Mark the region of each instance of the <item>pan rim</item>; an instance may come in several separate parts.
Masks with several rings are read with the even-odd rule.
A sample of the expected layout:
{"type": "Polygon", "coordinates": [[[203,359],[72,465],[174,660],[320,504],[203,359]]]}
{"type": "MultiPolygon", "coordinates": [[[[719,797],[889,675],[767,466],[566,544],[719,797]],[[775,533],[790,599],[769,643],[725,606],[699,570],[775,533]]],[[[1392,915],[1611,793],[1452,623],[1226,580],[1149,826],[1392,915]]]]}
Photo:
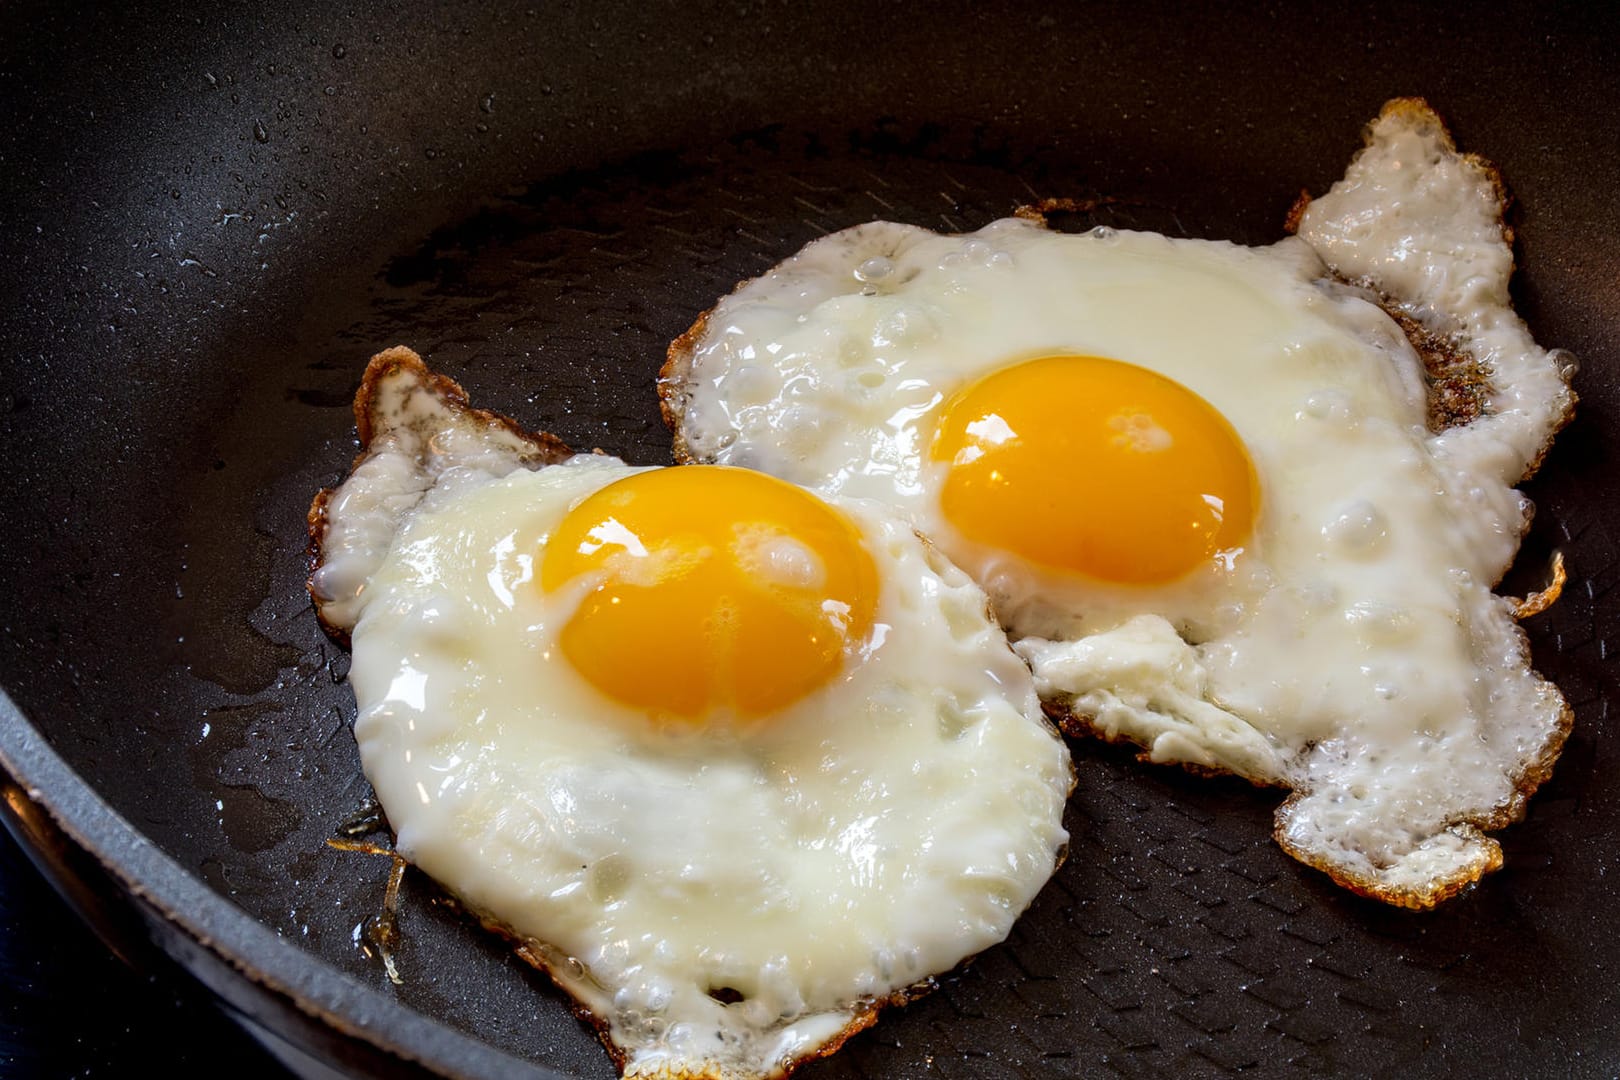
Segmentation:
{"type": "MultiPolygon", "coordinates": [[[[212,889],[112,808],[48,743],[4,690],[0,687],[0,768],[79,850],[91,856],[123,892],[121,901],[143,906],[257,992],[273,994],[335,1034],[447,1077],[488,1078],[525,1076],[540,1080],[572,1080],[568,1073],[519,1058],[407,1006],[366,985],[277,934],[212,889]]],[[[193,968],[196,960],[178,954],[153,936],[154,942],[196,982],[218,997],[193,968]]],[[[16,838],[32,857],[41,855],[24,835],[16,838]]],[[[275,1033],[308,1051],[302,1041],[279,1029],[275,1033]]]]}

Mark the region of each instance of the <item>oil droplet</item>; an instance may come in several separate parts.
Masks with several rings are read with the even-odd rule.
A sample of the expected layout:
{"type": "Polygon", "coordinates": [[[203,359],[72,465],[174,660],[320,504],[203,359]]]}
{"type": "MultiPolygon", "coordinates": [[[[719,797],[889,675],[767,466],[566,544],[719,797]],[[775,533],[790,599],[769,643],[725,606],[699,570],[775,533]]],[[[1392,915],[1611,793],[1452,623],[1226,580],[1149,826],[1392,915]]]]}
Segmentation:
{"type": "Polygon", "coordinates": [[[269,134],[262,122],[256,119],[253,125],[253,134],[256,141],[262,144],[269,142],[269,134]]]}
{"type": "Polygon", "coordinates": [[[346,55],[346,47],[340,43],[332,46],[332,56],[336,59],[342,60],[346,55]]]}

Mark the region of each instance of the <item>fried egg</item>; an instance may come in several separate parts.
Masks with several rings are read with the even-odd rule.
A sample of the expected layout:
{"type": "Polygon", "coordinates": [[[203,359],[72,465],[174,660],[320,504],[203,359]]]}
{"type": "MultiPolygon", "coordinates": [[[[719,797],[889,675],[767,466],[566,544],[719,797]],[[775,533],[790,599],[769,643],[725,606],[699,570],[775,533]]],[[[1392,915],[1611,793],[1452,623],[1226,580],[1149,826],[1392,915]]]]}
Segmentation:
{"type": "Polygon", "coordinates": [[[1060,820],[1072,777],[1066,746],[1042,714],[1030,674],[989,614],[985,594],[889,510],[860,500],[826,499],[761,473],[717,467],[636,468],[600,454],[563,457],[466,403],[405,349],[375,359],[357,409],[376,433],[347,483],[311,510],[320,561],[310,587],[333,629],[351,631],[358,749],[403,855],[516,940],[589,1013],[626,1076],[745,1078],[779,1076],[800,1061],[827,1053],[939,973],[1001,940],[1057,866],[1067,837],[1060,820]]]}
{"type": "Polygon", "coordinates": [[[1401,100],[1386,107],[1342,181],[1298,215],[1298,235],[1263,249],[1104,228],[1069,236],[1016,216],[961,237],[880,221],[832,234],[733,292],[672,347],[662,387],[680,458],[755,467],[829,494],[879,499],[899,509],[985,588],[1048,706],[1071,729],[1139,743],[1152,760],[1227,771],[1294,791],[1278,812],[1276,836],[1288,852],[1357,891],[1411,907],[1429,907],[1501,864],[1500,848],[1484,831],[1513,821],[1556,757],[1571,717],[1556,689],[1533,673],[1512,602],[1491,592],[1514,556],[1531,507],[1513,486],[1532,470],[1573,407],[1565,361],[1533,343],[1506,296],[1512,259],[1495,172],[1456,151],[1432,110],[1401,100]],[[1440,375],[1478,399],[1429,424],[1440,375]],[[1414,342],[1453,364],[1427,367],[1414,342]]]}

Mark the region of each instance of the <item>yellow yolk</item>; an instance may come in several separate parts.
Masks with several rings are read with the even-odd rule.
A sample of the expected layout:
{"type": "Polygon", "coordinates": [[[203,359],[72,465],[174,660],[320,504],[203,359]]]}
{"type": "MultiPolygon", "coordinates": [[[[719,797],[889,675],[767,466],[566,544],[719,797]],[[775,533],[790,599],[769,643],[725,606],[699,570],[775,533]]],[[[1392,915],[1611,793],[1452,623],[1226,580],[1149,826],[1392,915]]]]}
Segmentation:
{"type": "Polygon", "coordinates": [[[967,539],[1008,552],[1040,566],[1122,584],[1150,584],[1171,581],[1246,542],[1259,504],[1254,468],[1236,432],[1212,406],[1180,384],[1141,367],[1099,357],[1058,354],[999,369],[962,389],[946,402],[935,431],[930,455],[949,466],[940,497],[945,518],[967,539]]]}
{"type": "Polygon", "coordinates": [[[722,717],[756,717],[791,704],[836,677],[849,649],[868,637],[878,589],[877,569],[850,518],[802,489],[754,471],[716,466],[689,466],[636,473],[599,490],[570,511],[546,545],[539,582],[550,593],[587,574],[595,583],[560,631],[561,653],[592,685],[624,704],[693,722],[722,717]]]}

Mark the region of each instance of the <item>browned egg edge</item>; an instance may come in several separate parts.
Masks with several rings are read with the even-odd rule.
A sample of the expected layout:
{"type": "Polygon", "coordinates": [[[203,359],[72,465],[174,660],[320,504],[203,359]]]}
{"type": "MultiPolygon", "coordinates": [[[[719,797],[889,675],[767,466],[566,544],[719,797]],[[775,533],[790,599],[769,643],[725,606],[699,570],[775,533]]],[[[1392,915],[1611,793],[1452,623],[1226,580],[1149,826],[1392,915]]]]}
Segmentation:
{"type": "MultiPolygon", "coordinates": [[[[1490,374],[1464,349],[1461,340],[1432,334],[1401,310],[1396,299],[1373,288],[1368,281],[1339,281],[1371,292],[1383,310],[1399,324],[1423,362],[1430,389],[1428,415],[1430,430],[1436,433],[1465,424],[1483,414],[1490,387],[1490,374]]],[[[1376,119],[1404,115],[1420,123],[1431,124],[1439,131],[1444,149],[1456,153],[1456,144],[1442,116],[1422,97],[1398,97],[1385,102],[1378,117],[1363,128],[1363,145],[1371,145],[1376,119]]],[[[1504,241],[1511,250],[1516,236],[1506,217],[1513,200],[1497,165],[1477,153],[1458,155],[1489,181],[1496,199],[1496,217],[1504,241]]],[[[1568,407],[1555,423],[1519,482],[1527,481],[1539,469],[1557,433],[1573,419],[1577,399],[1572,391],[1568,407]]],[[[1284,228],[1294,234],[1313,198],[1308,191],[1302,191],[1285,217],[1284,228]]]]}
{"type": "MultiPolygon", "coordinates": [[[[564,460],[572,453],[560,439],[546,432],[530,431],[504,415],[471,407],[464,389],[452,379],[429,369],[419,354],[405,346],[393,346],[374,355],[368,363],[354,398],[353,406],[359,449],[349,468],[350,476],[372,455],[372,443],[389,428],[378,406],[378,391],[385,377],[404,371],[421,390],[433,396],[452,414],[456,422],[471,427],[505,429],[533,449],[525,458],[546,465],[564,460]]],[[[324,606],[314,590],[314,576],[325,561],[324,545],[329,525],[329,504],[339,487],[321,488],[314,497],[306,517],[307,537],[307,565],[306,584],[323,630],[342,645],[349,645],[349,632],[327,620],[324,606]]]]}
{"type": "MultiPolygon", "coordinates": [[[[688,329],[672,341],[666,350],[666,359],[659,372],[657,386],[661,414],[672,435],[672,455],[677,464],[695,464],[697,459],[691,450],[684,433],[684,397],[698,343],[706,332],[708,323],[716,308],[712,307],[700,315],[688,329]]],[[[735,288],[740,289],[747,282],[739,282],[735,288]]]]}

